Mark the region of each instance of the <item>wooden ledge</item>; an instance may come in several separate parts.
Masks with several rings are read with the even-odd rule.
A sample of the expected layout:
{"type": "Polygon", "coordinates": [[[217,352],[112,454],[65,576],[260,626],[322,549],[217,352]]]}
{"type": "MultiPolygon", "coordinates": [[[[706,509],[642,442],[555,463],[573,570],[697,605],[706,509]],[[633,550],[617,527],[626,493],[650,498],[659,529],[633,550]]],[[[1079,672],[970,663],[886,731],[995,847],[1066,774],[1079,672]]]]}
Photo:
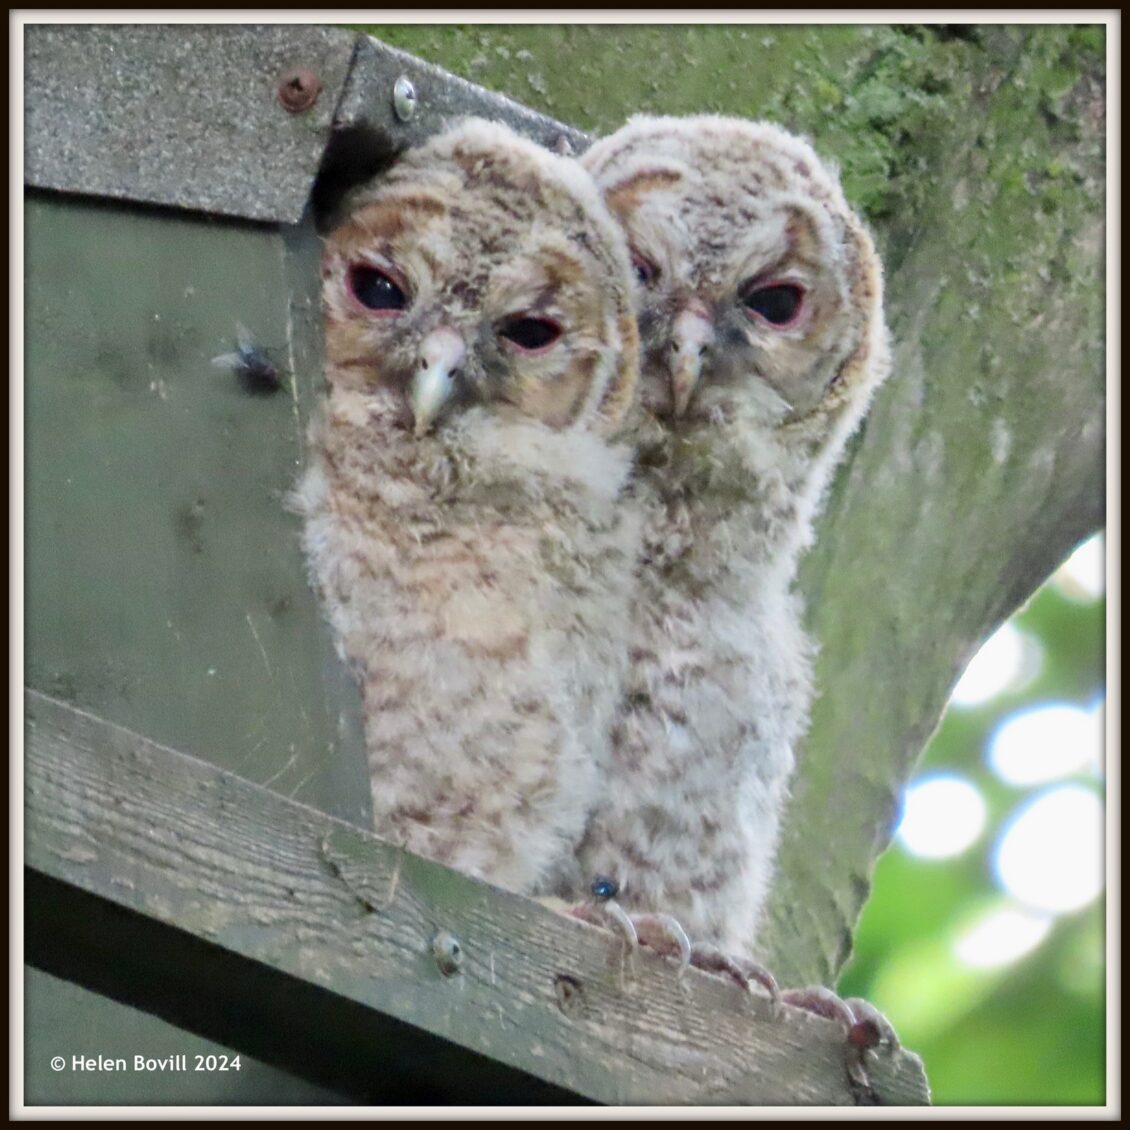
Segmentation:
{"type": "MultiPolygon", "coordinates": [[[[744,995],[727,981],[691,969],[680,980],[670,962],[645,951],[629,956],[617,937],[398,849],[373,835],[41,694],[26,691],[26,955],[32,964],[365,1103],[836,1105],[858,1102],[846,1074],[842,1036],[833,1024],[790,1008],[781,1020],[769,1020],[764,999],[744,995]],[[461,957],[450,959],[450,939],[456,939],[461,957]]],[[[901,1051],[868,1053],[867,1068],[876,1097],[895,1106],[929,1102],[919,1057],[901,1051]]]]}

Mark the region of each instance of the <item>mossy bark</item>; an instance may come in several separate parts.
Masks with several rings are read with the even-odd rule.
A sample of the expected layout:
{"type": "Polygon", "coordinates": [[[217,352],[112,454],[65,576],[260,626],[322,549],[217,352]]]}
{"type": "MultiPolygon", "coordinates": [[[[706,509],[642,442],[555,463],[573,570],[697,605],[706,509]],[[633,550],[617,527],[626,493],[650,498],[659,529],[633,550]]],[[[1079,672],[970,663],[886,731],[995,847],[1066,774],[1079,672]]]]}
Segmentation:
{"type": "Polygon", "coordinates": [[[1105,29],[1101,26],[478,26],[371,27],[377,37],[585,130],[607,134],[632,113],[721,113],[773,120],[804,134],[841,167],[846,193],[874,227],[886,263],[889,319],[896,343],[896,367],[831,490],[816,544],[800,573],[812,630],[820,641],[820,692],[794,791],[762,950],[785,982],[831,980],[844,962],[875,860],[892,835],[899,792],[937,722],[956,676],[984,638],[1022,603],[1079,541],[1104,523],[1105,390],[1104,385],[1105,29]]]}

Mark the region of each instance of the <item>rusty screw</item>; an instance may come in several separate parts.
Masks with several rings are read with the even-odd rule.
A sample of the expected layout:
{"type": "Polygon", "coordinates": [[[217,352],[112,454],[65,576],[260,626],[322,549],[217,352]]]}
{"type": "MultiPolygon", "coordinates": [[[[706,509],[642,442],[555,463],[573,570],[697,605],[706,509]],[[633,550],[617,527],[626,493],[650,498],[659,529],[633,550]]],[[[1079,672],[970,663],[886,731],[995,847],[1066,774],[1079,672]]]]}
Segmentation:
{"type": "Polygon", "coordinates": [[[300,113],[314,105],[322,89],[321,81],[313,71],[305,68],[300,68],[285,72],[280,78],[277,89],[279,102],[290,113],[300,113]]]}

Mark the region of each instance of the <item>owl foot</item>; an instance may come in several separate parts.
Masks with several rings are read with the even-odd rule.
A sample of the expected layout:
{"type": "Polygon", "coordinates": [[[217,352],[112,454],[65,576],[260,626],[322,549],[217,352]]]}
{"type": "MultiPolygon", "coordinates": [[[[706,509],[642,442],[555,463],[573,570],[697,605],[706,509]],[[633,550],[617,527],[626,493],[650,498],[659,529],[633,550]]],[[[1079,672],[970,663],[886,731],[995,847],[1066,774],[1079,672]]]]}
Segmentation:
{"type": "Polygon", "coordinates": [[[865,1054],[871,1050],[892,1052],[900,1048],[899,1040],[890,1022],[870,1003],[860,998],[843,999],[822,985],[807,988],[786,990],[781,997],[783,1002],[828,1019],[841,1026],[845,1039],[845,1060],[849,1079],[860,1103],[871,1104],[878,1102],[867,1075],[865,1067],[865,1054]]]}
{"type": "Polygon", "coordinates": [[[730,956],[712,945],[696,942],[691,949],[690,963],[697,968],[730,977],[744,992],[751,992],[751,982],[756,981],[766,990],[770,999],[770,1019],[777,1019],[780,1015],[781,993],[776,980],[770,972],[758,963],[746,958],[730,956]]]}
{"type": "Polygon", "coordinates": [[[629,916],[641,946],[645,946],[662,955],[677,957],[679,961],[678,973],[680,977],[692,962],[693,948],[686,933],[678,921],[670,915],[662,913],[644,913],[629,916]]]}
{"type": "Polygon", "coordinates": [[[571,915],[589,923],[609,927],[621,934],[632,952],[638,947],[645,947],[663,956],[678,957],[680,977],[692,961],[692,945],[680,924],[671,916],[659,913],[646,913],[630,914],[612,898],[605,898],[599,901],[577,904],[568,911],[571,915]]]}

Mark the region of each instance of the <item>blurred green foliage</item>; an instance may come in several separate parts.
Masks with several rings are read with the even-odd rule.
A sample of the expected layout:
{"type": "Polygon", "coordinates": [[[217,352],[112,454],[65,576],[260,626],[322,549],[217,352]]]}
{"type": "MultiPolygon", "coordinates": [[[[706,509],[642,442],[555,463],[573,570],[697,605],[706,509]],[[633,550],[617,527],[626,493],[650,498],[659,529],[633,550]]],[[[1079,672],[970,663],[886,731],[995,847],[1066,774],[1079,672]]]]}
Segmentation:
{"type": "MultiPolygon", "coordinates": [[[[967,969],[953,953],[953,942],[979,915],[1003,900],[992,866],[992,854],[1003,826],[1020,805],[1047,785],[1015,786],[999,780],[985,760],[992,734],[1008,715],[1042,704],[1059,701],[1089,709],[1104,692],[1104,599],[1076,603],[1049,582],[1014,619],[1015,625],[1042,645],[1043,661],[1038,676],[1018,690],[1007,690],[977,707],[950,707],[923,756],[917,775],[948,770],[978,787],[989,814],[979,839],[956,858],[933,860],[914,857],[896,841],[877,864],[873,892],[856,933],[854,955],[838,986],[843,995],[865,997],[886,1013],[907,1045],[923,1056],[936,1104],[1011,1105],[1101,1104],[1105,1102],[1105,905],[1101,899],[1077,912],[1060,916],[1044,941],[1017,961],[988,969],[967,969]]],[[[1094,776],[1082,773],[1064,779],[1096,784],[1094,776]]]]}

